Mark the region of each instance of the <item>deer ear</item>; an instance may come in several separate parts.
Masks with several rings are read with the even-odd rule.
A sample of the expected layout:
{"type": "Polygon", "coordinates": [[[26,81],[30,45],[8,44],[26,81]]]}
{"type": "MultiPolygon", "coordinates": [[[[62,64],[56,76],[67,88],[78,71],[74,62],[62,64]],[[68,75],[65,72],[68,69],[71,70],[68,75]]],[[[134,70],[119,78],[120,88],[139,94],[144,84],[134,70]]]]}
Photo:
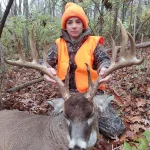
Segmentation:
{"type": "Polygon", "coordinates": [[[108,106],[110,102],[114,99],[114,96],[110,96],[105,94],[101,95],[97,95],[93,98],[93,102],[95,106],[100,112],[104,112],[108,106]]]}
{"type": "Polygon", "coordinates": [[[59,99],[55,99],[48,101],[48,105],[49,103],[54,109],[53,108],[52,113],[58,115],[63,112],[64,105],[64,101],[63,98],[57,98],[59,99]]]}

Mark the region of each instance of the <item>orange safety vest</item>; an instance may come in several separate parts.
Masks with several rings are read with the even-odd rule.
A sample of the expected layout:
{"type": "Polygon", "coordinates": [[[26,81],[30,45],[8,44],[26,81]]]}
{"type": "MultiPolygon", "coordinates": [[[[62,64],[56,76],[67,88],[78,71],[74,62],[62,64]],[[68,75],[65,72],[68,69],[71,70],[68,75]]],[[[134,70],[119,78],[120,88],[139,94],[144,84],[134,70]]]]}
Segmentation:
{"type": "MultiPolygon", "coordinates": [[[[77,52],[75,56],[75,62],[77,66],[77,68],[75,71],[75,79],[77,90],[82,93],[86,92],[88,88],[88,81],[87,68],[85,64],[85,63],[89,64],[92,81],[94,81],[98,78],[98,74],[96,70],[93,70],[92,65],[93,65],[94,57],[94,51],[99,41],[102,45],[104,42],[104,41],[103,37],[95,36],[89,36],[88,38],[82,45],[77,52]]],[[[61,38],[60,38],[56,40],[56,43],[58,47],[58,60],[57,73],[58,77],[62,80],[64,80],[67,72],[67,68],[69,67],[69,57],[68,53],[67,44],[65,40],[61,38]]],[[[103,90],[105,89],[105,85],[101,85],[99,89],[103,90]]]]}

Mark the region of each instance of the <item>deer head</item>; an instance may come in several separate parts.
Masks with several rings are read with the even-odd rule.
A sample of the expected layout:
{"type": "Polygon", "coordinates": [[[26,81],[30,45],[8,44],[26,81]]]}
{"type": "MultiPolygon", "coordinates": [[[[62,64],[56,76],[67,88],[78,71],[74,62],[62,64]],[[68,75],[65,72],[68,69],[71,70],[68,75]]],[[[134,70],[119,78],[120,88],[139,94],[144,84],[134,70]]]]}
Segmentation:
{"type": "Polygon", "coordinates": [[[30,44],[32,52],[33,61],[31,62],[27,62],[23,56],[21,46],[19,41],[18,44],[19,61],[6,60],[5,58],[6,63],[13,65],[20,66],[28,68],[32,68],[37,70],[47,75],[56,81],[63,99],[62,105],[63,107],[63,113],[67,123],[68,127],[68,133],[69,147],[68,145],[69,150],[85,150],[90,147],[91,147],[96,143],[98,130],[98,118],[96,109],[98,108],[101,111],[103,111],[104,106],[100,106],[96,107],[96,105],[94,102],[94,97],[97,89],[99,85],[99,81],[114,71],[121,68],[126,67],[133,65],[137,65],[142,63],[143,59],[140,60],[136,58],[135,42],[134,41],[132,37],[125,29],[122,24],[120,20],[118,20],[119,23],[121,28],[122,36],[122,40],[120,52],[119,61],[116,62],[116,60],[118,48],[115,44],[115,43],[111,36],[110,36],[112,40],[113,46],[111,64],[107,71],[103,76],[99,76],[97,80],[96,81],[92,83],[88,66],[87,65],[88,77],[88,81],[89,87],[87,92],[83,94],[79,93],[73,94],[72,95],[69,93],[68,82],[68,74],[66,77],[66,82],[64,83],[59,79],[57,75],[50,74],[48,70],[46,59],[46,53],[44,50],[44,56],[43,63],[42,65],[38,63],[38,59],[36,49],[36,44],[33,38],[33,28],[31,32],[30,43],[30,44]],[[128,36],[131,44],[131,57],[128,59],[125,58],[125,48],[128,40],[128,36]]]}

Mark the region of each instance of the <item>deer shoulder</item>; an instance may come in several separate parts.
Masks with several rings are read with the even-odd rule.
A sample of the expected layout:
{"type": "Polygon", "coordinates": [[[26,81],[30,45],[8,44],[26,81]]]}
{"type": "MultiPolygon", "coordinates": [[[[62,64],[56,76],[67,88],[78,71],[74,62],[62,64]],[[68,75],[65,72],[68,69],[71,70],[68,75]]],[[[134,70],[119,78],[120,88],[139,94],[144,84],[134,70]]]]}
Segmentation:
{"type": "Polygon", "coordinates": [[[57,116],[52,115],[50,116],[38,115],[32,114],[28,112],[24,112],[16,110],[2,110],[0,113],[0,150],[50,150],[67,149],[68,142],[66,137],[67,133],[67,125],[64,119],[63,114],[61,114],[57,116]]]}

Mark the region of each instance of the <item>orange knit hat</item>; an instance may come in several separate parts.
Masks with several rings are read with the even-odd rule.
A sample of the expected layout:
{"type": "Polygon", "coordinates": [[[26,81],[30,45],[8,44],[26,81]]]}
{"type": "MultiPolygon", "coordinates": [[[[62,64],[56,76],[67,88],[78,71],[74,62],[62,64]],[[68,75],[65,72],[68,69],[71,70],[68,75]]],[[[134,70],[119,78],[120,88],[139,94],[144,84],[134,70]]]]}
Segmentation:
{"type": "Polygon", "coordinates": [[[62,19],[62,29],[65,30],[66,30],[66,21],[71,17],[77,17],[82,21],[85,31],[88,27],[88,19],[83,9],[83,8],[76,4],[71,2],[70,2],[66,4],[64,14],[63,12],[62,19]]]}

